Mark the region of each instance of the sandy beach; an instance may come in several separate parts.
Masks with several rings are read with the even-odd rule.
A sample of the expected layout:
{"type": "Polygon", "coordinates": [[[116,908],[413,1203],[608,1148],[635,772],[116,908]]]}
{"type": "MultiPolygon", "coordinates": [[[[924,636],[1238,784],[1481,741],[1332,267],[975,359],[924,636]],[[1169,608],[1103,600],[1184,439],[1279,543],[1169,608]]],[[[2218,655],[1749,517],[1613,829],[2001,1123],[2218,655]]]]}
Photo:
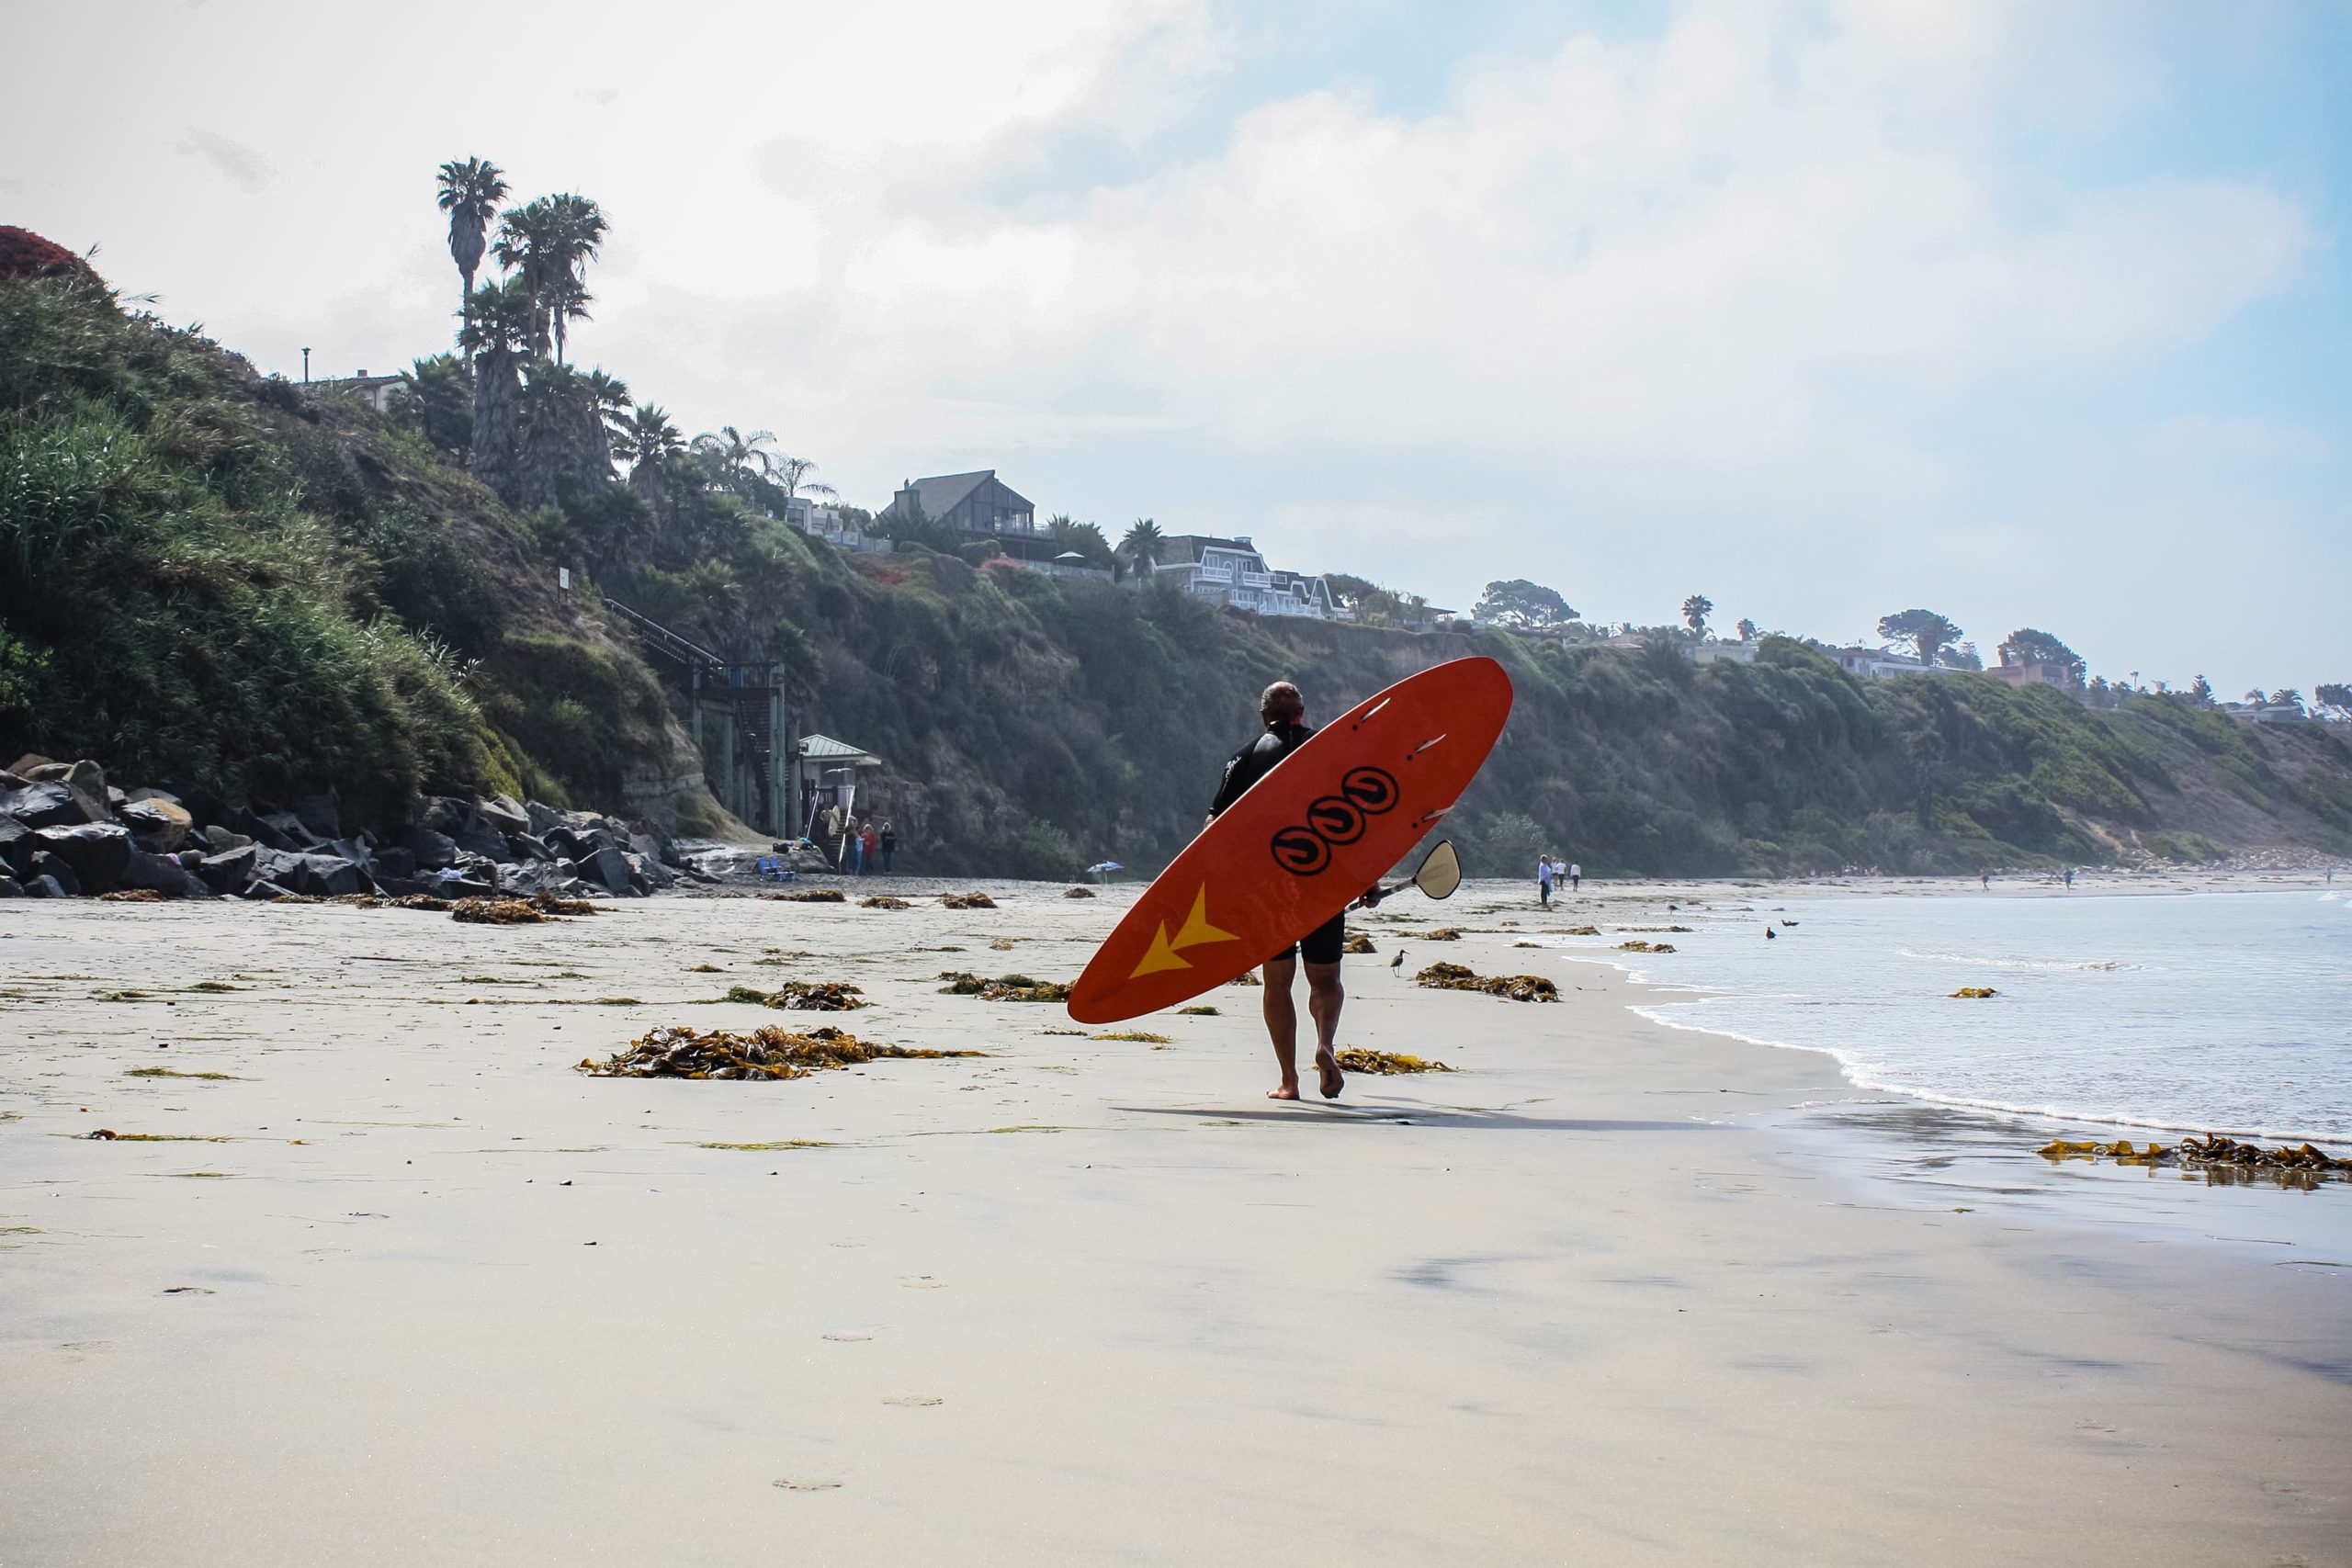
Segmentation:
{"type": "Polygon", "coordinates": [[[0,915],[0,1564],[1009,1562],[2352,1562],[2352,1184],[2299,1191],[2042,1165],[2033,1128],[1859,1093],[1826,1057],[1657,1026],[1626,1010],[1642,990],[1607,965],[1512,945],[1547,924],[1653,915],[1694,892],[1614,885],[1547,918],[1499,884],[1368,924],[1380,953],[1351,960],[1344,1043],[1443,1059],[1453,1074],[1354,1079],[1338,1104],[1275,1105],[1254,989],[1221,989],[1218,1016],[1136,1020],[1168,1043],[1096,1040],[1056,1008],[940,994],[944,969],[1071,979],[1134,890],[989,884],[993,911],[658,897],[564,923],[494,929],[392,908],[16,902],[0,915]],[[986,1057],[889,1062],[782,1083],[605,1079],[571,1070],[663,1023],[745,1030],[777,1021],[986,1057]],[[1416,988],[1387,966],[1400,942],[1411,956],[1555,979],[1559,1006],[1416,988]],[[821,1018],[709,998],[787,979],[853,981],[874,1005],[821,1018]],[[1468,932],[1443,945],[1407,935],[1442,922],[1468,932]]]}

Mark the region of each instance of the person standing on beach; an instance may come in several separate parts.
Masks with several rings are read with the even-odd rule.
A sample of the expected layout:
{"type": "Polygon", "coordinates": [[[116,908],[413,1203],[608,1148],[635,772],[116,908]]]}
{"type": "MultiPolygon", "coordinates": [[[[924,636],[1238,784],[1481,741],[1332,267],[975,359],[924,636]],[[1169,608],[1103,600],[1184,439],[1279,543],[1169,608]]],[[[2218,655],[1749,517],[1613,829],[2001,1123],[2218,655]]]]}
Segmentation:
{"type": "Polygon", "coordinates": [[[1581,870],[1580,863],[1571,863],[1566,870],[1570,881],[1572,893],[1576,891],[1580,887],[1581,870]]]}
{"type": "MultiPolygon", "coordinates": [[[[1263,962],[1262,1014],[1282,1078],[1267,1097],[1283,1100],[1301,1098],[1296,1059],[1297,1020],[1292,993],[1299,962],[1303,957],[1308,982],[1308,1010],[1317,1031],[1316,1064],[1322,1097],[1336,1100],[1345,1084],[1336,1055],[1336,1032],[1344,1000],[1340,964],[1344,931],[1344,910],[1263,962]]],[[[1227,761],[1207,816],[1211,822],[1315,732],[1306,725],[1304,698],[1295,685],[1283,680],[1265,688],[1259,711],[1263,731],[1227,761]]]]}
{"type": "Polygon", "coordinates": [[[1554,866],[1551,858],[1547,854],[1539,857],[1537,882],[1540,908],[1549,910],[1554,879],[1554,866]]]}
{"type": "Polygon", "coordinates": [[[898,839],[892,820],[885,819],[881,827],[878,841],[881,858],[881,873],[888,874],[891,873],[898,839]]]}
{"type": "Polygon", "coordinates": [[[861,837],[860,856],[861,874],[870,874],[879,863],[879,833],[873,820],[869,818],[861,837]]]}

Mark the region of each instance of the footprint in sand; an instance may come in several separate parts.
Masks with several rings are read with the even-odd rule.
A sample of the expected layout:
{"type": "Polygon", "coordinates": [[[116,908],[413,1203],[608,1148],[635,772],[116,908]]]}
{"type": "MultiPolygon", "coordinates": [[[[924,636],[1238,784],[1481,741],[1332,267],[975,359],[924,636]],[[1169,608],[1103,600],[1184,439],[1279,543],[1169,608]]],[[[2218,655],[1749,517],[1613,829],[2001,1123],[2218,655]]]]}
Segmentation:
{"type": "Polygon", "coordinates": [[[842,1484],[842,1481],[827,1479],[777,1478],[772,1482],[772,1485],[780,1489],[807,1492],[840,1489],[842,1484]]]}
{"type": "Polygon", "coordinates": [[[944,1398],[937,1396],[911,1395],[884,1396],[882,1403],[888,1405],[911,1408],[937,1406],[944,1403],[944,1398]]]}
{"type": "Polygon", "coordinates": [[[823,1339],[837,1342],[866,1342],[874,1338],[870,1334],[829,1332],[822,1335],[823,1339]]]}
{"type": "Polygon", "coordinates": [[[902,1287],[912,1289],[940,1289],[946,1288],[944,1281],[937,1280],[931,1276],[924,1276],[901,1277],[902,1287]]]}

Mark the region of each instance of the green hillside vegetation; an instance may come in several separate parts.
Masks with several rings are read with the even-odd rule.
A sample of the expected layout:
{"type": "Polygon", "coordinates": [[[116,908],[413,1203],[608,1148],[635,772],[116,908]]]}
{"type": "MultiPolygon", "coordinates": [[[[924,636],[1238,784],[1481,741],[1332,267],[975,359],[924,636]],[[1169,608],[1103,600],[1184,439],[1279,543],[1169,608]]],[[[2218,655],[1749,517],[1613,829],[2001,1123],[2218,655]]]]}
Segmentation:
{"type": "Polygon", "coordinates": [[[236,803],[335,790],[355,821],[388,821],[419,791],[483,790],[607,809],[634,804],[624,776],[632,759],[678,763],[662,694],[633,654],[562,615],[546,556],[513,513],[417,434],[353,402],[309,400],[198,333],[123,310],[95,279],[52,276],[0,280],[0,750],[99,758],[121,779],[205,787],[236,803]]]}

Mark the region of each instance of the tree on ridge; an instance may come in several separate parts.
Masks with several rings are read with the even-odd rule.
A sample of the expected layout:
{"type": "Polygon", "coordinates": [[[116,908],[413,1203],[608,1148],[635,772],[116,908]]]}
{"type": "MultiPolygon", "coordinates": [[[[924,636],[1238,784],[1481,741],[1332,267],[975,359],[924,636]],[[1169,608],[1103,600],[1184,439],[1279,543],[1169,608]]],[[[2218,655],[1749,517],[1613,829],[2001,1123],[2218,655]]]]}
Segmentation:
{"type": "Polygon", "coordinates": [[[1135,521],[1125,532],[1119,546],[1120,553],[1126,558],[1135,570],[1145,577],[1156,573],[1158,549],[1166,536],[1152,517],[1143,517],[1135,521]]]}
{"type": "Polygon", "coordinates": [[[1703,637],[1706,630],[1706,623],[1714,607],[1712,601],[1704,595],[1695,594],[1686,598],[1681,607],[1681,613],[1685,623],[1694,637],[1703,637]]]}
{"type": "MultiPolygon", "coordinates": [[[[1471,611],[1475,621],[1521,630],[1540,629],[1574,621],[1578,614],[1556,590],[1524,579],[1490,581],[1471,611]]],[[[1381,592],[1365,584],[1367,592],[1381,592]]],[[[1337,590],[1338,579],[1328,577],[1337,590]]]]}
{"type": "Polygon", "coordinates": [[[449,249],[462,278],[461,316],[473,297],[475,277],[484,251],[487,228],[499,204],[509,192],[501,169],[479,157],[444,163],[439,169],[437,205],[449,214],[449,249]]]}
{"type": "Polygon", "coordinates": [[[2073,687],[2084,686],[2087,662],[2057,637],[2035,628],[2023,627],[2014,631],[1998,645],[1997,652],[2004,667],[2040,664],[2064,670],[2073,687]]]}
{"type": "Polygon", "coordinates": [[[1940,650],[1959,640],[1962,634],[1962,628],[1939,613],[1923,609],[1911,609],[1883,617],[1878,624],[1878,634],[1888,640],[1911,643],[1922,666],[1935,667],[1940,650]]]}

